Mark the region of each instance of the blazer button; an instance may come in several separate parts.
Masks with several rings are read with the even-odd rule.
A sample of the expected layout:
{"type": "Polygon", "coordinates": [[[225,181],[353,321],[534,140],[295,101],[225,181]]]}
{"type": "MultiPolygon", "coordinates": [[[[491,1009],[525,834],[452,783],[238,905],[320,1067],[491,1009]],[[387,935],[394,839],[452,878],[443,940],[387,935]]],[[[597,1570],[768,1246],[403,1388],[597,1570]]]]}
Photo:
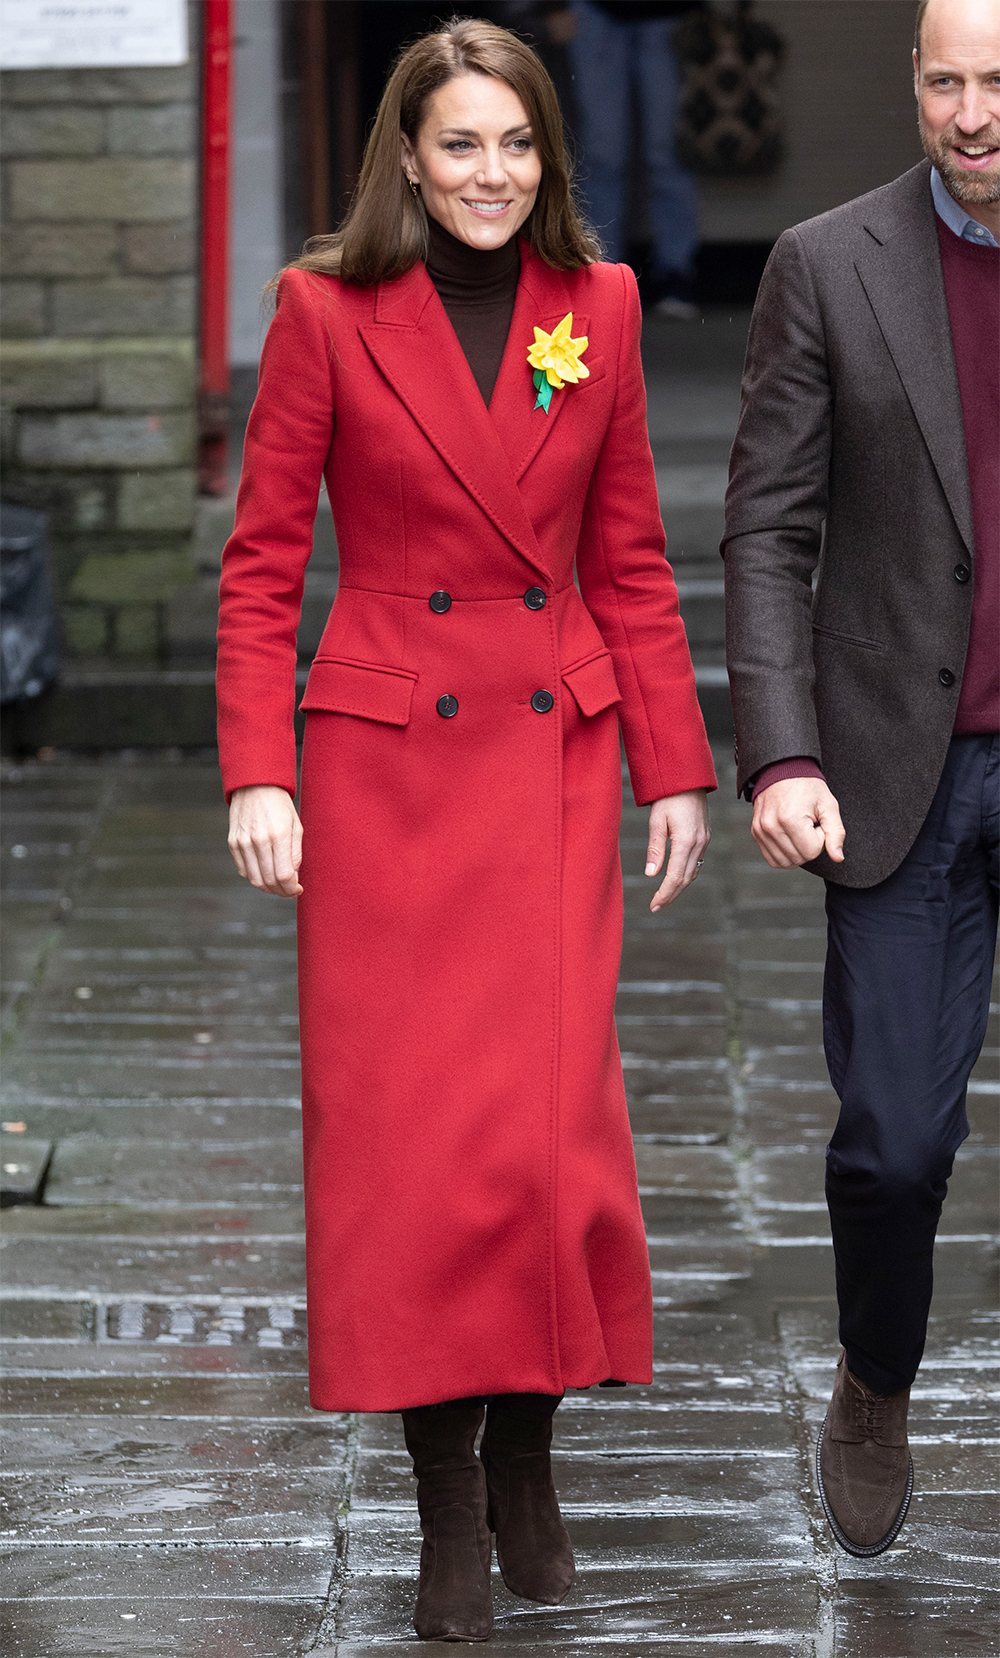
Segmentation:
{"type": "Polygon", "coordinates": [[[554,697],[548,690],[537,690],[531,698],[531,705],[534,711],[543,714],[551,711],[554,705],[554,697]]]}
{"type": "Polygon", "coordinates": [[[459,704],[456,697],[448,693],[439,698],[436,704],[437,711],[440,716],[447,719],[453,718],[458,712],[459,704]]]}
{"type": "Polygon", "coordinates": [[[538,587],[533,587],[528,589],[524,595],[524,603],[529,610],[538,611],[545,607],[547,600],[546,592],[538,587]]]}
{"type": "Polygon", "coordinates": [[[433,593],[430,597],[428,602],[432,611],[438,614],[445,614],[452,606],[452,597],[445,591],[441,590],[433,593]]]}
{"type": "Polygon", "coordinates": [[[955,675],[949,668],[942,668],[939,672],[938,678],[942,686],[949,688],[953,686],[955,682],[955,675]]]}
{"type": "Polygon", "coordinates": [[[959,563],[954,568],[954,576],[957,582],[964,584],[968,583],[971,577],[971,570],[969,566],[963,563],[959,563]]]}

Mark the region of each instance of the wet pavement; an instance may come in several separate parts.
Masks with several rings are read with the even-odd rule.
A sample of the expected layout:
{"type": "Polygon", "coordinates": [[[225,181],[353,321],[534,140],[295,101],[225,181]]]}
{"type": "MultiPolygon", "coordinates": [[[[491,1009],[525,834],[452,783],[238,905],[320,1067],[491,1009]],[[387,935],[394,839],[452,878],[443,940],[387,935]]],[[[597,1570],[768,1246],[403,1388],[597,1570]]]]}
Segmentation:
{"type": "MultiPolygon", "coordinates": [[[[215,767],[170,755],[9,767],[3,854],[7,879],[4,1164],[29,1140],[53,1146],[42,1202],[6,1210],[3,1280],[6,1344],[6,1652],[17,1658],[327,1653],[342,1658],[423,1651],[409,1628],[419,1541],[398,1417],[315,1414],[307,1402],[292,908],[239,882],[228,854],[215,767]]],[[[714,840],[701,881],[666,917],[651,918],[642,866],[644,815],[626,806],[622,836],[627,908],[619,1025],[654,1278],[657,1363],[652,1387],[570,1394],[557,1418],[558,1484],[580,1564],[577,1588],[558,1610],[516,1601],[497,1582],[496,1654],[690,1658],[760,1651],[786,1658],[992,1658],[996,1653],[996,1373],[997,1013],[969,1095],[973,1132],[959,1155],[937,1253],[937,1289],[928,1352],[912,1398],[916,1493],[899,1545],[871,1564],[838,1553],[823,1523],[812,1474],[813,1447],[837,1355],[831,1253],[822,1193],[823,1149],[836,1111],[821,1055],[822,888],[810,875],[769,873],[754,850],[723,751],[714,840]]]]}

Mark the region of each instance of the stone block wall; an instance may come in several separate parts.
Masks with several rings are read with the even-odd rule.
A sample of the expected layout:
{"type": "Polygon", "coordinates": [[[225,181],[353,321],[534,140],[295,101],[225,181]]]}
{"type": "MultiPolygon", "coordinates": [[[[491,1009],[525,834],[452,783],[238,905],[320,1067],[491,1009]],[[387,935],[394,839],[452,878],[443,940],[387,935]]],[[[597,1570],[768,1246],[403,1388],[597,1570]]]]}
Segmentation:
{"type": "Polygon", "coordinates": [[[197,74],[195,61],[178,68],[7,71],[0,79],[2,181],[0,400],[3,410],[3,499],[48,512],[68,655],[119,661],[165,657],[169,602],[195,576],[191,544],[196,485],[197,74]]]}

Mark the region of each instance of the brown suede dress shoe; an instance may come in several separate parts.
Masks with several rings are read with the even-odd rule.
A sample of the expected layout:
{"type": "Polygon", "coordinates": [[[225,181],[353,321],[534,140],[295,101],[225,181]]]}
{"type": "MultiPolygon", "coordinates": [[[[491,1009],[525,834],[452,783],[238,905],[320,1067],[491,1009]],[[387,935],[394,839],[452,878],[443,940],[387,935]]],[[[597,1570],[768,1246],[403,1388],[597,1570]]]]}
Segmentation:
{"type": "Polygon", "coordinates": [[[548,1605],[558,1605],[566,1598],[576,1576],[572,1547],[561,1517],[551,1471],[552,1417],[560,1401],[558,1397],[536,1394],[493,1395],[489,1402],[480,1453],[486,1474],[489,1502],[488,1525],[495,1532],[498,1563],[507,1589],[521,1598],[548,1605]]]}
{"type": "Polygon", "coordinates": [[[484,1414],[483,1405],[449,1404],[402,1411],[405,1442],[413,1460],[423,1541],[414,1625],[419,1639],[452,1642],[486,1642],[492,1630],[491,1543],[486,1523],[487,1495],[483,1469],[475,1454],[475,1439],[484,1414]]]}
{"type": "Polygon", "coordinates": [[[872,1393],[850,1373],[842,1351],[832,1397],[817,1448],[817,1471],[822,1504],[837,1543],[849,1554],[864,1558],[876,1556],[890,1547],[902,1528],[912,1492],[913,1472],[906,1431],[909,1388],[892,1395],[872,1393]]]}

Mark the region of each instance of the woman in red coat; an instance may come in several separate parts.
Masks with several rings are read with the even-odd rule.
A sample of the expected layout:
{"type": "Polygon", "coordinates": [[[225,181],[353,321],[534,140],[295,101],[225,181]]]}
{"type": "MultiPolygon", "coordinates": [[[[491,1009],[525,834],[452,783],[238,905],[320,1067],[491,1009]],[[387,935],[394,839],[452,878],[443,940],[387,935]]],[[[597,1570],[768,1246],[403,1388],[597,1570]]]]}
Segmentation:
{"type": "Polygon", "coordinates": [[[298,896],[311,1399],[320,1410],[402,1411],[425,1540],[415,1626],[423,1638],[485,1640],[491,1625],[489,1529],[509,1588],[549,1604],[568,1593],[574,1566],[548,1468],[552,1416],[565,1388],[651,1379],[651,1284],[613,1015],[622,928],[620,726],[636,802],[652,804],[647,875],[671,859],[651,908],[662,908],[694,877],[708,839],[705,793],[715,781],[663,538],[645,416],[636,285],[627,267],[604,265],[571,200],[555,91],[535,55],[512,35],[479,21],[452,23],[406,51],[387,85],[349,221],[283,274],[247,435],[235,531],[224,556],[219,637],[219,740],[237,866],[258,888],[298,896]],[[307,714],[299,821],[295,809],[295,637],[320,479],[327,480],[342,566],[338,595],[300,701],[307,714]],[[473,1449],[486,1411],[481,1460],[473,1449]]]}

